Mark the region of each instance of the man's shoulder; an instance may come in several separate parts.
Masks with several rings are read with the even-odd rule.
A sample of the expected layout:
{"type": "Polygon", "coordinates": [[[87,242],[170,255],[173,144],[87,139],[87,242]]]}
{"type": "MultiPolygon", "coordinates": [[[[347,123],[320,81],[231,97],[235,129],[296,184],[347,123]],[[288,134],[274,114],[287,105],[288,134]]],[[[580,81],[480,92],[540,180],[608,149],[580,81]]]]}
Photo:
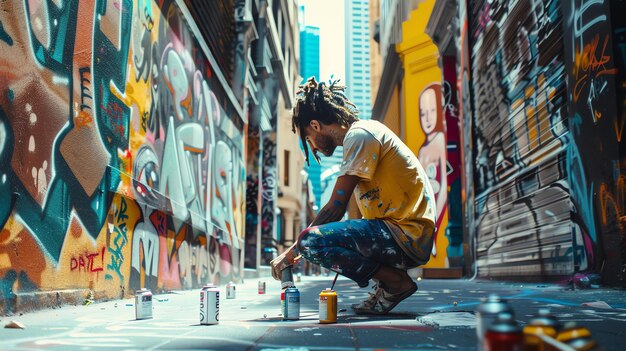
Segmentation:
{"type": "Polygon", "coordinates": [[[360,120],[352,124],[346,136],[351,137],[372,138],[381,141],[383,136],[386,132],[386,127],[381,123],[377,121],[367,120],[360,120]]]}

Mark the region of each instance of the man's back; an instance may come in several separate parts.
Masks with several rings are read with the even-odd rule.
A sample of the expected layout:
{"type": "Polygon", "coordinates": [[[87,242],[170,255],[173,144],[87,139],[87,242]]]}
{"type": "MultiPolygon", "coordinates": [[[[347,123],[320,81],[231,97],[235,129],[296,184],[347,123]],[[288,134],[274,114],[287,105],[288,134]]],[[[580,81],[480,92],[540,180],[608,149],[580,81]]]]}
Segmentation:
{"type": "Polygon", "coordinates": [[[427,261],[432,247],[432,229],[435,223],[436,207],[433,191],[423,168],[414,154],[396,135],[380,122],[361,120],[352,124],[344,140],[344,156],[340,174],[357,175],[361,180],[355,189],[355,197],[364,219],[383,219],[389,225],[397,240],[408,254],[420,261],[427,261]]]}

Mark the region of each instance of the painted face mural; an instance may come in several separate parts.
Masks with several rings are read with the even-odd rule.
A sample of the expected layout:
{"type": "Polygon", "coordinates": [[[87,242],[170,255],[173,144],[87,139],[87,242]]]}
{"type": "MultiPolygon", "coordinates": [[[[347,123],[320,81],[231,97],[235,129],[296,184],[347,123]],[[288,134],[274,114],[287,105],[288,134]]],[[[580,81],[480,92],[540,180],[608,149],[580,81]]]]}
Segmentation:
{"type": "Polygon", "coordinates": [[[438,124],[442,124],[443,120],[440,111],[440,104],[438,104],[437,92],[434,87],[428,87],[420,94],[419,105],[420,120],[422,128],[425,134],[431,136],[438,124]]]}
{"type": "MultiPolygon", "coordinates": [[[[445,251],[442,256],[439,251],[447,249],[447,242],[442,242],[443,237],[441,233],[446,230],[447,220],[444,215],[447,201],[446,143],[444,113],[443,113],[441,84],[437,83],[433,83],[426,86],[419,95],[419,109],[420,125],[426,137],[425,141],[419,150],[418,157],[427,174],[435,196],[437,207],[437,220],[435,234],[435,239],[432,251],[432,256],[436,258],[439,253],[441,257],[446,257],[445,251]]],[[[443,266],[448,267],[447,260],[444,258],[443,266]]]]}
{"type": "Polygon", "coordinates": [[[0,254],[8,259],[0,261],[0,299],[9,299],[14,292],[35,289],[88,288],[105,291],[109,296],[117,296],[143,286],[154,290],[197,287],[209,281],[238,276],[242,265],[243,218],[245,169],[243,162],[242,124],[227,99],[198,43],[174,1],[127,0],[78,2],[40,1],[6,2],[0,4],[0,139],[0,254]]]}

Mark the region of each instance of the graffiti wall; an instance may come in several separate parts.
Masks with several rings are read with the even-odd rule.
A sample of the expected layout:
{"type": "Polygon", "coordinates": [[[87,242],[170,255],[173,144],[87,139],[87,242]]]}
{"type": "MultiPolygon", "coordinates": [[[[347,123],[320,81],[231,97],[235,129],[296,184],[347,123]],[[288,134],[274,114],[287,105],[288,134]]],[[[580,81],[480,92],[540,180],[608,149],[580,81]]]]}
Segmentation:
{"type": "MultiPolygon", "coordinates": [[[[575,262],[587,265],[589,235],[578,221],[571,221],[571,191],[566,158],[570,140],[567,118],[566,76],[563,58],[563,39],[561,4],[559,0],[541,1],[482,1],[472,0],[468,7],[470,23],[467,34],[471,43],[471,91],[473,112],[472,141],[471,149],[473,170],[472,175],[474,197],[472,213],[475,231],[476,263],[479,275],[493,277],[503,276],[511,277],[544,278],[572,274],[575,262]],[[572,241],[573,229],[580,240],[572,241]]],[[[463,95],[463,108],[465,112],[466,99],[463,95]]]]}
{"type": "Polygon", "coordinates": [[[242,265],[245,176],[242,125],[186,21],[174,1],[127,0],[51,1],[5,1],[0,4],[0,298],[5,312],[10,312],[15,295],[25,291],[89,288],[114,298],[141,287],[163,290],[197,287],[206,282],[239,277],[242,265]]]}
{"type": "MultiPolygon", "coordinates": [[[[567,159],[572,187],[572,200],[575,206],[575,213],[581,224],[583,244],[586,250],[586,264],[595,271],[603,273],[604,281],[612,283],[626,282],[626,231],[624,219],[626,215],[626,175],[626,162],[622,137],[624,124],[623,105],[623,88],[617,82],[624,77],[617,65],[625,66],[616,59],[614,48],[620,50],[619,44],[614,46],[613,40],[623,43],[624,20],[614,16],[616,33],[611,24],[611,1],[595,0],[571,0],[563,2],[566,34],[565,40],[565,57],[568,75],[568,84],[571,139],[567,159]]],[[[612,5],[619,8],[624,9],[623,2],[617,1],[612,5]]]]}
{"type": "MultiPolygon", "coordinates": [[[[626,121],[626,20],[618,14],[626,13],[626,0],[610,1],[610,9],[611,19],[614,62],[617,73],[615,77],[616,113],[614,122],[614,126],[619,126],[616,130],[622,130],[626,121]]],[[[614,208],[622,208],[618,211],[613,210],[613,213],[620,213],[617,217],[617,223],[619,223],[619,236],[616,231],[614,235],[618,242],[620,262],[616,265],[620,268],[612,273],[617,274],[616,278],[620,281],[622,285],[626,285],[626,252],[626,223],[624,223],[626,204],[626,196],[622,193],[615,193],[620,195],[613,196],[615,203],[614,208]]],[[[617,138],[618,133],[616,131],[616,136],[619,150],[620,170],[620,174],[624,174],[626,163],[624,159],[626,156],[626,143],[622,141],[622,134],[617,138]]],[[[618,191],[624,187],[623,180],[618,180],[618,191]]]]}
{"type": "Polygon", "coordinates": [[[262,179],[260,183],[262,193],[261,196],[261,247],[262,251],[261,258],[261,264],[268,265],[270,261],[274,258],[277,247],[278,232],[277,229],[277,218],[275,210],[277,208],[278,188],[278,183],[276,145],[276,132],[263,133],[262,140],[262,157],[263,161],[262,170],[262,179]]]}

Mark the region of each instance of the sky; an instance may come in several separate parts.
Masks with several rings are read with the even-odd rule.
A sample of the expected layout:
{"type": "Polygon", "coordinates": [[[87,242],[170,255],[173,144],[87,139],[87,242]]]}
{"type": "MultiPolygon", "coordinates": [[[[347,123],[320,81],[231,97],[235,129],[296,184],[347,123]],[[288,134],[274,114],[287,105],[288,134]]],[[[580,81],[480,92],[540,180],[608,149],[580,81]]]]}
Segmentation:
{"type": "Polygon", "coordinates": [[[345,70],[345,15],[344,0],[299,0],[297,4],[305,6],[304,15],[304,25],[320,27],[320,76],[323,81],[327,81],[332,73],[335,79],[339,78],[344,84],[345,70]]]}

